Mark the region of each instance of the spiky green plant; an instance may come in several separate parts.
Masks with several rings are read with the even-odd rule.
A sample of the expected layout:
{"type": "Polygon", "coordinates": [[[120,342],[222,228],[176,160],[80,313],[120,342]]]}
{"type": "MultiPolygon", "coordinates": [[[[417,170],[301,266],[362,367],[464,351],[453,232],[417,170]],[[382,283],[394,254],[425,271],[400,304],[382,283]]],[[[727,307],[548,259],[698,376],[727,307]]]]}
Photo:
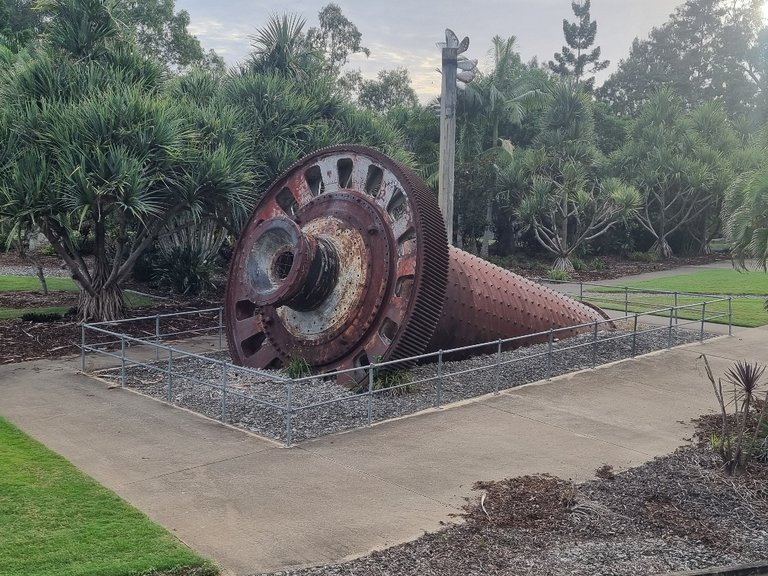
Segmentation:
{"type": "Polygon", "coordinates": [[[710,439],[710,443],[722,458],[726,474],[738,474],[745,471],[751,458],[760,444],[768,403],[768,391],[757,414],[753,414],[753,407],[758,403],[761,392],[761,379],[765,371],[766,367],[757,363],[742,361],[737,362],[725,372],[725,383],[731,385],[733,391],[726,393],[723,389],[723,379],[715,379],[706,355],[702,355],[707,376],[712,386],[720,406],[722,419],[721,433],[710,439]],[[729,405],[733,405],[733,416],[729,419],[728,410],[729,405]],[[756,420],[754,428],[749,425],[756,420]]]}

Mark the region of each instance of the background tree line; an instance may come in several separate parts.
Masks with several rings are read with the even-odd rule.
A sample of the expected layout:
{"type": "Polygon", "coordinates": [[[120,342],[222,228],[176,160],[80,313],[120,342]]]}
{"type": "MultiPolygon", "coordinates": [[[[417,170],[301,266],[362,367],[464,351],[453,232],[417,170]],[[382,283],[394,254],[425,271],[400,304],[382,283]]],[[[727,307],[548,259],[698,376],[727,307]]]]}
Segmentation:
{"type": "MultiPolygon", "coordinates": [[[[0,0],[0,226],[6,247],[24,248],[31,231],[42,231],[81,288],[80,317],[110,319],[124,314],[123,285],[138,273],[166,280],[174,290],[197,292],[209,285],[210,264],[233,237],[270,181],[301,156],[323,146],[345,142],[366,143],[417,169],[436,187],[439,133],[437,102],[419,103],[405,69],[385,70],[372,80],[347,67],[351,54],[369,54],[358,28],[331,2],[320,11],[316,28],[297,15],[274,16],[252,36],[250,57],[229,70],[188,31],[189,14],[176,11],[173,0],[0,0]]],[[[563,20],[564,45],[546,65],[522,61],[513,36],[495,38],[480,77],[460,94],[458,108],[455,243],[485,256],[548,252],[555,268],[571,271],[574,259],[597,254],[653,250],[659,257],[708,251],[711,239],[727,233],[741,257],[768,255],[768,177],[760,165],[768,140],[764,127],[768,106],[764,93],[768,49],[758,1],[689,0],[645,40],[636,40],[628,57],[602,86],[595,88],[594,74],[608,66],[597,45],[598,29],[587,0],[572,3],[573,20],[563,20]]]]}

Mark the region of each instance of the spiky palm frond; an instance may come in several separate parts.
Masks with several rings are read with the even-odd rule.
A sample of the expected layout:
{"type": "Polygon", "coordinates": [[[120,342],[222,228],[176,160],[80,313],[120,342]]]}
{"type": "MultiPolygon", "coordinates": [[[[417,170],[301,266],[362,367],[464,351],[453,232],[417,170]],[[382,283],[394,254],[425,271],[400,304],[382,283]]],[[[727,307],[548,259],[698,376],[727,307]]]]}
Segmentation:
{"type": "Polygon", "coordinates": [[[768,269],[768,169],[763,169],[738,177],[727,190],[723,207],[724,232],[731,245],[733,256],[741,267],[745,267],[748,259],[753,259],[764,269],[768,269]]]}

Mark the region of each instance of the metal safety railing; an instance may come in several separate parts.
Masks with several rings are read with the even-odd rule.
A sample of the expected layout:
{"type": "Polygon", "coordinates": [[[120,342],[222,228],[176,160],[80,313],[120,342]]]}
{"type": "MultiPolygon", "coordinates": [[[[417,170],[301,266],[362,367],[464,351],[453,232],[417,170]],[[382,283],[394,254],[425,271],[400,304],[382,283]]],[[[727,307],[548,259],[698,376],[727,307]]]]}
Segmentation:
{"type": "MultiPolygon", "coordinates": [[[[183,349],[185,345],[202,335],[218,355],[223,355],[224,314],[220,308],[81,325],[81,368],[86,371],[89,356],[109,358],[114,362],[108,369],[115,372],[121,387],[126,387],[130,369],[136,368],[160,375],[154,395],[172,404],[182,404],[183,391],[199,385],[210,392],[210,400],[201,412],[225,422],[235,422],[227,410],[232,402],[242,401],[272,426],[258,431],[283,441],[287,447],[295,443],[296,419],[306,415],[315,421],[354,402],[365,406],[354,422],[363,427],[382,419],[376,416],[376,400],[401,390],[431,388],[428,397],[417,409],[440,408],[456,398],[445,398],[460,377],[483,371],[492,371],[491,383],[474,396],[498,392],[511,385],[505,368],[544,358],[544,368],[536,374],[542,379],[616,360],[605,349],[608,342],[621,341],[624,348],[623,357],[635,357],[645,335],[666,334],[666,348],[671,348],[680,329],[699,341],[704,341],[706,324],[715,320],[726,321],[731,335],[733,310],[731,298],[714,298],[681,305],[676,294],[657,292],[675,299],[671,306],[632,312],[630,308],[643,304],[629,298],[632,290],[622,290],[627,313],[618,317],[447,350],[442,350],[396,360],[376,362],[349,369],[300,378],[289,378],[270,371],[259,370],[231,364],[230,360],[183,349]],[[311,393],[318,381],[327,379],[356,382],[357,391],[317,398],[311,393]],[[382,375],[413,368],[411,377],[393,385],[382,382],[382,375]],[[563,369],[554,365],[568,351],[583,350],[578,365],[571,363],[563,369]],[[475,366],[458,365],[454,361],[474,354],[483,355],[475,366]],[[507,351],[524,341],[539,343],[507,356],[507,351]],[[183,372],[184,360],[197,362],[195,370],[183,372]],[[560,339],[576,332],[582,334],[578,339],[560,339]],[[244,379],[256,384],[246,386],[234,384],[244,379]],[[180,322],[197,323],[192,328],[176,325],[180,322]],[[179,341],[182,336],[193,340],[179,341]]],[[[589,301],[585,287],[596,285],[584,283],[579,286],[581,300],[589,301]]]]}

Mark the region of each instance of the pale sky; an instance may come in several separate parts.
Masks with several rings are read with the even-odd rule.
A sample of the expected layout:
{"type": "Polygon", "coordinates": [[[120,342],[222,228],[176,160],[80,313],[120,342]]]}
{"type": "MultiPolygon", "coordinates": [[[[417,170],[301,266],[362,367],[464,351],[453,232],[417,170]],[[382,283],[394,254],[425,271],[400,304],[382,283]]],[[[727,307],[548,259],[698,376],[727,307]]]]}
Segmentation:
{"type": "MultiPolygon", "coordinates": [[[[347,67],[359,68],[365,77],[375,77],[378,70],[403,66],[408,68],[415,89],[423,102],[440,93],[440,77],[435,70],[440,64],[440,51],[434,43],[444,40],[445,27],[453,29],[459,37],[469,36],[471,42],[466,57],[479,59],[481,69],[488,56],[491,38],[496,35],[517,37],[517,46],[524,60],[537,56],[541,62],[550,60],[563,44],[562,19],[574,20],[570,0],[466,0],[462,2],[426,0],[336,0],[342,11],[361,31],[363,44],[371,50],[371,57],[356,57],[347,67]]],[[[189,11],[191,19],[190,31],[199,38],[205,49],[212,48],[231,65],[245,58],[250,49],[250,36],[266,23],[271,14],[296,13],[307,19],[307,26],[317,25],[317,13],[330,0],[289,0],[282,2],[259,0],[176,0],[176,8],[189,11]]],[[[592,0],[591,15],[598,23],[597,43],[602,49],[602,57],[611,60],[611,67],[600,75],[603,79],[628,53],[632,41],[636,36],[646,38],[652,27],[663,24],[681,1],[677,0],[592,0]]]]}

